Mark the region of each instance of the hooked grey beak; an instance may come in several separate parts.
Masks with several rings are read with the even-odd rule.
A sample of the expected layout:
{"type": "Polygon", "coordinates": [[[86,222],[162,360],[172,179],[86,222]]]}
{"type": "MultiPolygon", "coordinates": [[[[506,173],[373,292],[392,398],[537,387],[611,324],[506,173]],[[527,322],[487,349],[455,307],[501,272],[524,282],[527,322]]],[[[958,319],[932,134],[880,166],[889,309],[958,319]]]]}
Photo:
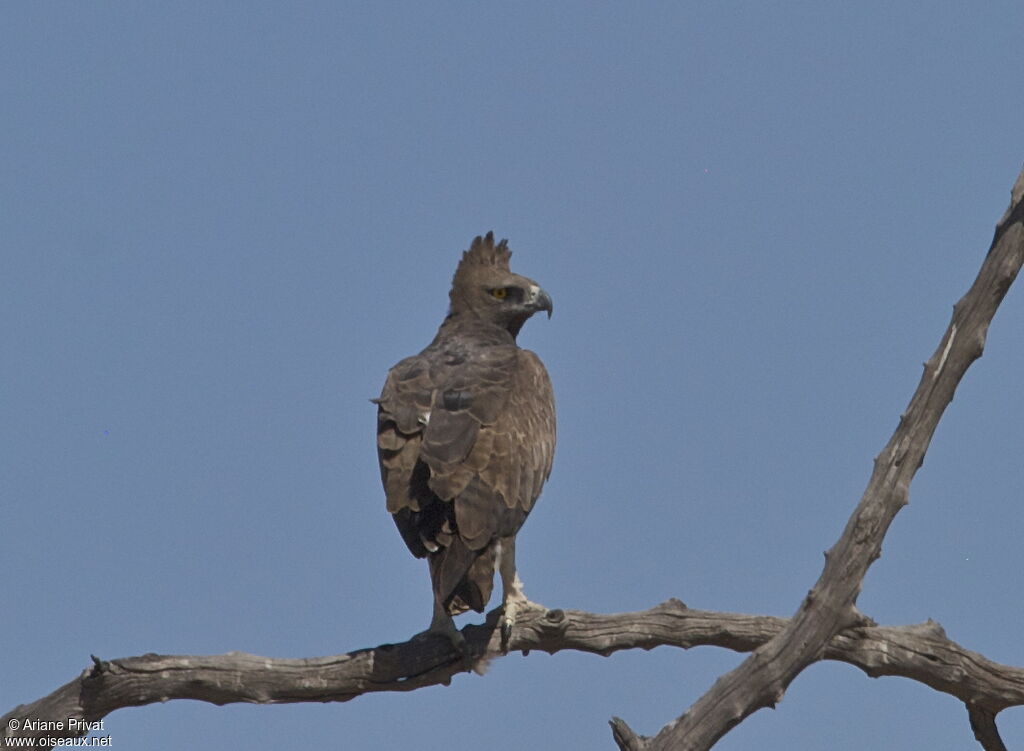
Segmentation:
{"type": "Polygon", "coordinates": [[[553,302],[549,294],[538,286],[534,285],[530,287],[527,303],[533,311],[543,310],[547,312],[547,316],[549,320],[553,312],[553,302]]]}

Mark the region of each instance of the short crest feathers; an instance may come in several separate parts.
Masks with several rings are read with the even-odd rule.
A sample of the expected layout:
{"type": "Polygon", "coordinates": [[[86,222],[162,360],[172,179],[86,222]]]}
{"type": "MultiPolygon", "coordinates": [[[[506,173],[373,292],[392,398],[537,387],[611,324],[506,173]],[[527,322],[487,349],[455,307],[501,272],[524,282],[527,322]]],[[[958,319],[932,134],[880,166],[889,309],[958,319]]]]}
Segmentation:
{"type": "Polygon", "coordinates": [[[510,270],[509,263],[511,252],[508,248],[506,240],[502,240],[495,246],[493,232],[489,232],[483,237],[477,236],[473,241],[469,250],[465,251],[454,275],[453,282],[453,289],[460,286],[463,281],[472,277],[475,272],[485,267],[497,268],[506,272],[510,270]]]}

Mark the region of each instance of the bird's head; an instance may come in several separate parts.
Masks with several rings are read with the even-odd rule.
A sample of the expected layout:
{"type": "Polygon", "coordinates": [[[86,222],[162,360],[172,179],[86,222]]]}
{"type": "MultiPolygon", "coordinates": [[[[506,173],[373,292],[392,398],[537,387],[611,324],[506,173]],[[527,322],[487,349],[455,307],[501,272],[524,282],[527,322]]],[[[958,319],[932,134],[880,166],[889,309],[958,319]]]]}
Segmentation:
{"type": "Polygon", "coordinates": [[[469,250],[465,251],[454,276],[450,297],[450,315],[472,317],[493,323],[507,330],[515,337],[526,320],[538,311],[546,311],[550,319],[554,305],[547,292],[531,279],[511,272],[509,268],[510,251],[504,239],[495,246],[493,233],[489,232],[485,237],[476,237],[469,250]]]}

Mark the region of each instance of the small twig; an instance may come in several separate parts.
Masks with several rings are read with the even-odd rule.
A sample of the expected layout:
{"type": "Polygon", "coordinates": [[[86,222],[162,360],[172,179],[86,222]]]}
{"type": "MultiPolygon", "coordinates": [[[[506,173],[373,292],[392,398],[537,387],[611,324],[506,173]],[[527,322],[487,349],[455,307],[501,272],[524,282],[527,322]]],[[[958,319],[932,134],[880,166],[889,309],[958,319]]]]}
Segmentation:
{"type": "Polygon", "coordinates": [[[621,751],[641,751],[646,740],[646,738],[637,735],[622,718],[614,717],[608,722],[612,729],[614,740],[621,751]]]}

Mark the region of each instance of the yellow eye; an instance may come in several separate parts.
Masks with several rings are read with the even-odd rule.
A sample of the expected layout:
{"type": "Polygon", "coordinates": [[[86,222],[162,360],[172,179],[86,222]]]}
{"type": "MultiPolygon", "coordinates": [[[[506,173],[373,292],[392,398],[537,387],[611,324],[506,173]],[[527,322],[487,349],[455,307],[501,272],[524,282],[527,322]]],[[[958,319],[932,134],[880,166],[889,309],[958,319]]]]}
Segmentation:
{"type": "Polygon", "coordinates": [[[506,298],[508,294],[507,288],[494,288],[490,290],[490,294],[495,298],[499,300],[502,300],[506,298]]]}

